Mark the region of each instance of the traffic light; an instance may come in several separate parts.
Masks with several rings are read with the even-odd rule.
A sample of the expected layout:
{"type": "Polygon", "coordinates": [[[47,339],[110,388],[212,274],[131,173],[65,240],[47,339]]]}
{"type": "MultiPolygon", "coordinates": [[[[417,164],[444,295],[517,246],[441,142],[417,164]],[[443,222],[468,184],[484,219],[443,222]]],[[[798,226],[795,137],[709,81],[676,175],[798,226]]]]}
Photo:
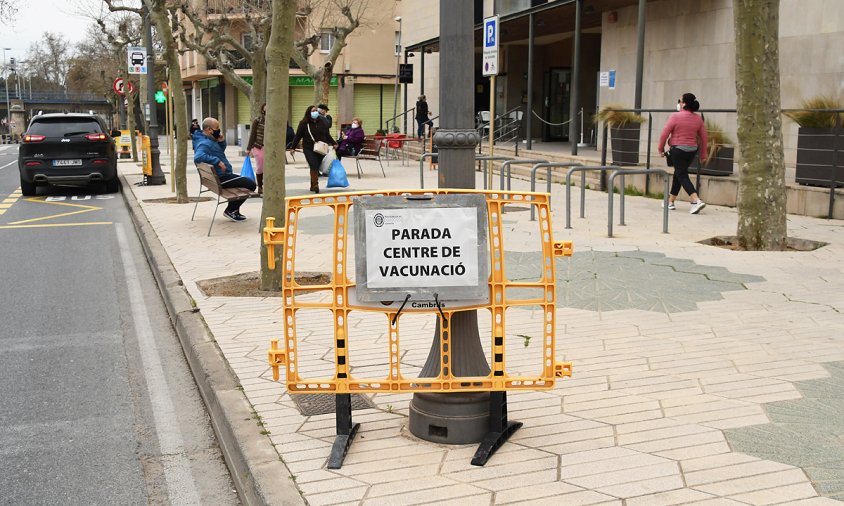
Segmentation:
{"type": "Polygon", "coordinates": [[[161,90],[157,90],[154,97],[156,102],[159,103],[164,103],[166,102],[166,98],[165,93],[161,90]]]}

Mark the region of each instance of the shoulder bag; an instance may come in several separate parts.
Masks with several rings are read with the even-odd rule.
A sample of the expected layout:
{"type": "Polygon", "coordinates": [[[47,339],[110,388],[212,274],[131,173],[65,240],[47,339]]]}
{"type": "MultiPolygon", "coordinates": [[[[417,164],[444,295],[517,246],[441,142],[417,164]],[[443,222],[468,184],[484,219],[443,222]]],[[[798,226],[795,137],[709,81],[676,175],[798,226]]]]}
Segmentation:
{"type": "Polygon", "coordinates": [[[313,147],[314,152],[322,155],[326,155],[329,151],[329,146],[326,142],[320,141],[316,141],[310,129],[310,125],[307,125],[308,131],[314,143],[314,149],[313,147]]]}

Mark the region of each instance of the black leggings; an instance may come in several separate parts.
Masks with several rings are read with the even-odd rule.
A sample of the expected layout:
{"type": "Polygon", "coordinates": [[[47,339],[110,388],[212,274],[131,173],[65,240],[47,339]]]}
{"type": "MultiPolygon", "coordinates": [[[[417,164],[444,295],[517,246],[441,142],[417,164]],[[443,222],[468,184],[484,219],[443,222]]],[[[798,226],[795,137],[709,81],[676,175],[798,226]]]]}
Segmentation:
{"type": "Polygon", "coordinates": [[[696,192],[694,185],[691,181],[689,175],[688,170],[696,155],[698,150],[690,152],[679,149],[673,146],[669,152],[674,170],[670,194],[676,197],[679,193],[681,186],[687,193],[690,196],[696,192]]]}

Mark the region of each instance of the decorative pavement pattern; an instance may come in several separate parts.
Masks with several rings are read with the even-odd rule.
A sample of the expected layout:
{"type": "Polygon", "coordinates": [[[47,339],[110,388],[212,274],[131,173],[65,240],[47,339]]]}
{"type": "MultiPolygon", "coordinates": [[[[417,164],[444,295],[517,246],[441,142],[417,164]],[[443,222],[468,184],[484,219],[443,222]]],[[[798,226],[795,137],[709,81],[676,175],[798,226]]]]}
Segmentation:
{"type": "MultiPolygon", "coordinates": [[[[671,234],[657,234],[662,209],[650,199],[628,199],[629,223],[613,238],[606,238],[606,214],[578,220],[574,230],[555,232],[555,238],[575,241],[575,256],[558,260],[557,358],[575,363],[575,374],[550,391],[517,392],[507,398],[509,415],[525,424],[483,469],[469,464],[475,445],[447,447],[421,441],[406,433],[410,394],[377,394],[370,399],[378,408],[354,411],[361,429],[341,470],[324,468],[335,435],[333,414],[304,416],[268,369],[265,357],[269,336],[278,335],[282,312],[277,298],[208,297],[199,290],[196,281],[254,270],[258,226],[219,222],[210,238],[206,234],[214,202],[200,204],[205,218],[190,222],[191,208],[174,213],[172,205],[146,204],[142,206],[262,423],[254,430],[273,444],[310,505],[481,504],[595,504],[621,506],[782,504],[812,506],[834,505],[842,441],[833,424],[842,417],[833,407],[844,363],[844,227],[840,223],[789,215],[789,235],[828,242],[829,246],[808,252],[734,252],[697,243],[736,228],[736,211],[711,205],[703,215],[672,214],[671,234]],[[803,459],[812,470],[786,463],[786,453],[803,459]],[[804,424],[774,417],[791,413],[804,424]],[[770,460],[751,453],[754,448],[771,455],[770,460]],[[759,437],[772,436],[764,448],[759,437]]],[[[535,245],[541,231],[525,212],[511,212],[502,221],[509,226],[504,242],[510,279],[535,277],[537,257],[519,252],[535,245]]],[[[384,374],[386,326],[363,313],[350,315],[350,340],[355,339],[355,366],[364,374],[384,374]]],[[[542,323],[541,312],[514,308],[508,316],[508,370],[531,368],[542,348],[524,343],[542,323]]],[[[331,256],[324,251],[332,221],[316,211],[300,216],[300,226],[309,230],[310,240],[297,242],[297,269],[310,272],[330,271],[331,256]]],[[[436,319],[409,313],[402,338],[402,370],[413,376],[428,355],[436,319]]],[[[319,341],[326,325],[318,313],[302,319],[303,351],[314,375],[334,367],[321,358],[331,356],[330,343],[319,341]]],[[[384,179],[375,161],[355,188],[406,188],[418,184],[417,172],[393,166],[384,179]]],[[[307,169],[303,164],[288,174],[290,194],[304,194],[307,169]]],[[[129,186],[144,198],[168,197],[169,188],[129,186]]],[[[586,192],[589,209],[603,209],[607,194],[586,192]]],[[[120,164],[130,184],[143,178],[134,165],[120,164]]],[[[552,187],[558,218],[565,200],[559,185],[552,187]]],[[[260,202],[252,198],[243,211],[252,218],[260,214],[260,202]]],[[[197,186],[197,174],[188,172],[189,189],[197,186]]],[[[515,188],[528,189],[527,181],[513,181],[515,188]]],[[[432,188],[437,175],[425,173],[432,188]]]]}
{"type": "MultiPolygon", "coordinates": [[[[576,251],[570,259],[557,259],[557,306],[602,312],[627,309],[634,309],[670,313],[696,310],[699,302],[722,300],[722,292],[745,290],[745,283],[766,281],[763,277],[733,273],[722,267],[700,265],[691,260],[667,257],[663,253],[642,251],[609,252],[605,251],[576,251]]],[[[541,266],[539,253],[531,252],[507,252],[505,256],[507,272],[511,280],[538,279],[541,266]]]]}
{"type": "Polygon", "coordinates": [[[844,409],[844,362],[822,364],[831,377],[794,383],[804,398],[770,403],[763,406],[771,423],[724,431],[733,450],[765,459],[789,464],[803,468],[820,495],[844,501],[844,409]]]}

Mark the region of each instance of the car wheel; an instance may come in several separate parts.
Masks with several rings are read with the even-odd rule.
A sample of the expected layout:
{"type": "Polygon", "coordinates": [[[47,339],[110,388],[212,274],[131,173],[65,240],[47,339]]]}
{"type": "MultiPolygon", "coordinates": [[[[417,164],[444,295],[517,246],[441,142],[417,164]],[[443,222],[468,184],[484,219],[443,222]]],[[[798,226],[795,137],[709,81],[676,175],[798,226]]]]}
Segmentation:
{"type": "Polygon", "coordinates": [[[27,182],[22,179],[20,181],[21,191],[23,196],[32,196],[36,195],[36,184],[27,182]]]}
{"type": "Polygon", "coordinates": [[[116,177],[112,179],[105,182],[106,192],[109,193],[114,193],[119,192],[120,188],[120,184],[119,179],[116,177]]]}

